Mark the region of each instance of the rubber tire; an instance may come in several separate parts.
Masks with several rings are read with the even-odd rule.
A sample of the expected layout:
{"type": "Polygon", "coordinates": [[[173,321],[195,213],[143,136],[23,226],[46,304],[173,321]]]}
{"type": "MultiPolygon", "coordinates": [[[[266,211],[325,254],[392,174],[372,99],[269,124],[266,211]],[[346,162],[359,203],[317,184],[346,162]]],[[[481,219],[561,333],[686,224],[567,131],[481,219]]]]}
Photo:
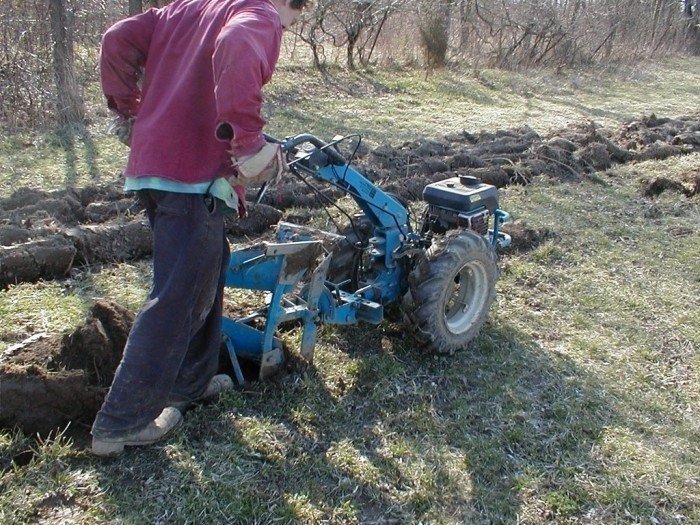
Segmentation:
{"type": "Polygon", "coordinates": [[[495,285],[498,278],[498,268],[494,248],[480,235],[470,231],[451,232],[436,240],[416,266],[410,276],[412,307],[408,316],[415,334],[427,352],[450,354],[466,347],[478,334],[485,321],[496,294],[495,285]],[[466,311],[461,311],[451,304],[455,292],[466,296],[458,298],[469,301],[466,311]],[[468,277],[469,287],[462,286],[468,277]]]}

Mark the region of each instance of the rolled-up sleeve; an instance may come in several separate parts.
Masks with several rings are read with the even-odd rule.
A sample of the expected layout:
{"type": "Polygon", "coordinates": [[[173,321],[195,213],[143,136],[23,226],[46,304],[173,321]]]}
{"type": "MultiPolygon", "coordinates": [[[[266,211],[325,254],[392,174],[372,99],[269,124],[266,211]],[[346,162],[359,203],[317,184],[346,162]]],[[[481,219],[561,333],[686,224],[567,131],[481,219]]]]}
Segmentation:
{"type": "Polygon", "coordinates": [[[278,16],[270,11],[252,6],[239,11],[233,15],[218,36],[213,57],[213,66],[217,114],[216,137],[220,140],[230,142],[232,154],[239,156],[256,152],[265,144],[262,132],[265,122],[261,114],[263,99],[262,88],[271,78],[279,56],[282,33],[282,27],[278,16]]]}

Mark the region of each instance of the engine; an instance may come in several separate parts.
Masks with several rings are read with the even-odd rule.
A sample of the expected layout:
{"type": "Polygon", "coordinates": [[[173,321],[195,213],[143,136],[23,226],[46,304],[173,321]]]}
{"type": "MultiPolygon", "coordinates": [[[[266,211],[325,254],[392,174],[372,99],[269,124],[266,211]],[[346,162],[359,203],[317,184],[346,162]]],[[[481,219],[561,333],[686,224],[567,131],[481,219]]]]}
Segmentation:
{"type": "Polygon", "coordinates": [[[485,236],[488,232],[490,218],[498,208],[498,191],[495,186],[483,183],[478,178],[471,176],[458,176],[427,185],[423,192],[423,198],[427,204],[427,218],[424,227],[437,233],[443,233],[448,230],[458,228],[469,229],[485,236]]]}

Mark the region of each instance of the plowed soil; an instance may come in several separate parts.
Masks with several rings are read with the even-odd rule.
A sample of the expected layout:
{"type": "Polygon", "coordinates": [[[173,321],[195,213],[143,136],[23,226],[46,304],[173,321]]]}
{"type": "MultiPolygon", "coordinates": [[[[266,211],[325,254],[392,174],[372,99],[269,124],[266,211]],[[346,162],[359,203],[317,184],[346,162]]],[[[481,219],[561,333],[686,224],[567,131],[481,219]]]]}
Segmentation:
{"type": "Polygon", "coordinates": [[[62,336],[54,335],[11,347],[0,356],[0,426],[10,428],[17,425],[27,434],[45,434],[56,428],[65,427],[69,422],[87,428],[100,406],[119,362],[134,317],[132,313],[113,303],[98,301],[94,306],[88,318],[72,332],[62,336]]]}
{"type": "MultiPolygon", "coordinates": [[[[361,145],[343,145],[348,156],[354,152],[354,165],[379,186],[407,200],[419,200],[426,184],[450,177],[469,174],[500,188],[512,184],[530,184],[544,178],[575,183],[617,164],[664,158],[700,151],[700,114],[673,119],[650,116],[624,125],[616,130],[601,129],[592,123],[572,126],[544,137],[529,128],[479,133],[456,133],[437,140],[422,139],[397,146],[380,146],[371,150],[361,145]]],[[[151,236],[143,211],[135,200],[116,185],[46,192],[23,188],[0,202],[0,286],[66,276],[75,266],[91,266],[151,256],[151,236]]],[[[7,349],[0,358],[0,427],[20,427],[25,433],[46,433],[71,421],[87,428],[99,407],[119,361],[134,316],[117,305],[98,301],[87,320],[69,334],[34,339],[7,349]]],[[[316,183],[322,197],[290,175],[282,184],[266,192],[261,205],[249,204],[249,215],[245,219],[227,218],[227,231],[233,243],[259,238],[281,219],[295,222],[304,217],[289,213],[334,201],[342,195],[339,190],[316,183]]],[[[642,194],[651,198],[667,190],[692,199],[700,190],[700,170],[693,171],[679,182],[657,177],[645,186],[642,194]]],[[[505,230],[513,236],[512,250],[528,250],[555,234],[517,221],[505,230]]]]}

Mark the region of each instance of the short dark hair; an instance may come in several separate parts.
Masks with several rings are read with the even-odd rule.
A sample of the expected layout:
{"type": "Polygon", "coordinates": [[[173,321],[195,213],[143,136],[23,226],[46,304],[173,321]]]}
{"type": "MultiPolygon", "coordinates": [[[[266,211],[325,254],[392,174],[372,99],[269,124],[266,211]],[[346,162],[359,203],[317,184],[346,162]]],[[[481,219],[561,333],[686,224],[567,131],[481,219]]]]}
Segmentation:
{"type": "Polygon", "coordinates": [[[311,0],[291,0],[289,3],[289,7],[293,8],[291,9],[301,10],[307,7],[311,4],[311,0]]]}

